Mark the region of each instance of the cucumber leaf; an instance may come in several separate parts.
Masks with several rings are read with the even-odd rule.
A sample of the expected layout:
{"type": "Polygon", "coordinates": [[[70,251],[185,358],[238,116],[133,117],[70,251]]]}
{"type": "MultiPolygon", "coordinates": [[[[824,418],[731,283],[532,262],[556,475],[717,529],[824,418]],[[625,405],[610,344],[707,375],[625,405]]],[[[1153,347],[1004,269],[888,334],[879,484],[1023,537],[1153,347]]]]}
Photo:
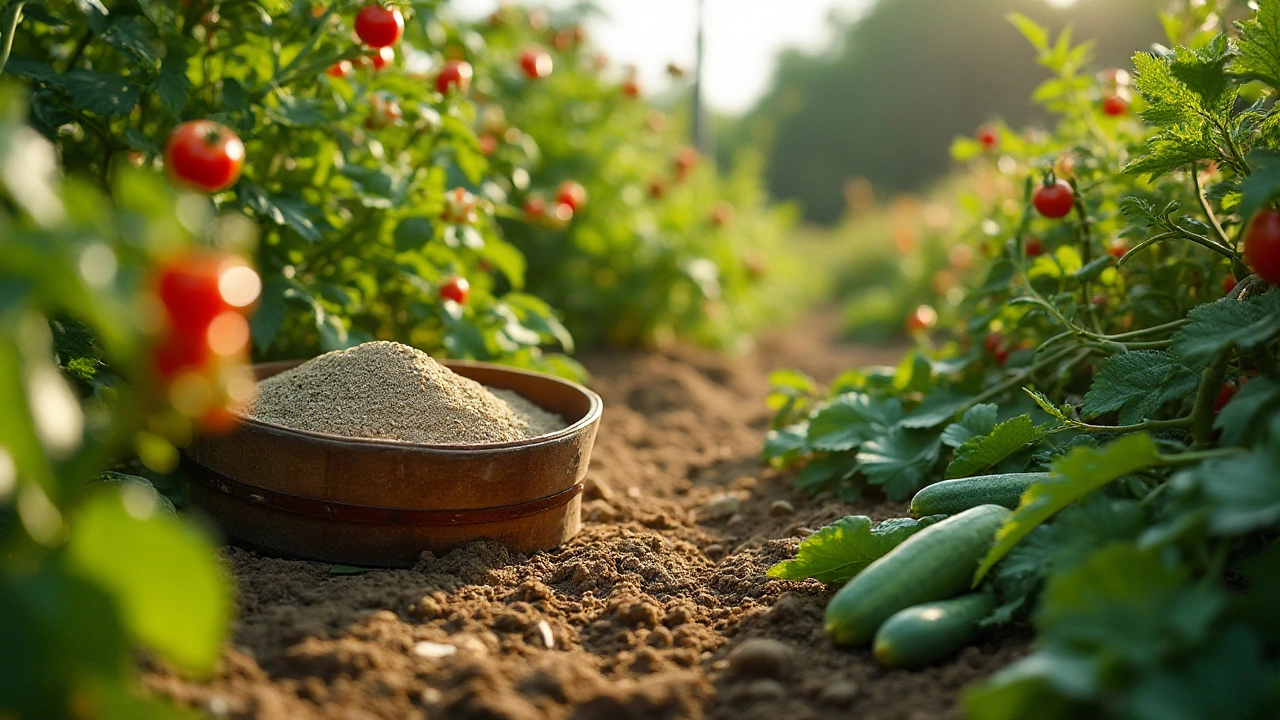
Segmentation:
{"type": "Polygon", "coordinates": [[[846,517],[821,529],[801,542],[794,559],[780,562],[769,568],[767,576],[791,580],[816,579],[827,584],[842,584],[851,579],[867,566],[920,530],[946,517],[942,515],[927,516],[918,520],[903,518],[889,519],[873,525],[870,517],[858,515],[846,517]]]}

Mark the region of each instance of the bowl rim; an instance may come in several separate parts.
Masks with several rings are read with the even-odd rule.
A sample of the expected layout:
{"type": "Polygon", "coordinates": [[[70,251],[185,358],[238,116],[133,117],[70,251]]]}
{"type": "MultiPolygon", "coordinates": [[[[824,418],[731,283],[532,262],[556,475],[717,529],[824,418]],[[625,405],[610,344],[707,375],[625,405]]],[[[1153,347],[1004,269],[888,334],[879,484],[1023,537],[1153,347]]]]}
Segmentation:
{"type": "MultiPolygon", "coordinates": [[[[403,450],[428,450],[434,453],[465,454],[487,451],[499,451],[521,449],[558,441],[578,434],[600,421],[603,409],[603,402],[599,395],[582,384],[550,374],[481,361],[442,359],[437,361],[451,369],[458,367],[472,367],[552,381],[587,398],[590,407],[582,418],[566,427],[547,434],[521,440],[473,444],[434,444],[388,439],[355,437],[293,428],[260,420],[231,408],[231,413],[238,423],[276,434],[367,448],[403,450]]],[[[252,364],[253,369],[281,366],[280,373],[309,360],[286,360],[252,364]]]]}

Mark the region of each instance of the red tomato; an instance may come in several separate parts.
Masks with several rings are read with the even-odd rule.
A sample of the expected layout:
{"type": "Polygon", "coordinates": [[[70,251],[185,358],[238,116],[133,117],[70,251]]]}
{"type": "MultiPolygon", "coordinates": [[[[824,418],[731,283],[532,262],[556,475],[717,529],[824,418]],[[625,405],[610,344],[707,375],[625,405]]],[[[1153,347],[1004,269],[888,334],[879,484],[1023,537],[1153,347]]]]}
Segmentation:
{"type": "Polygon", "coordinates": [[[713,225],[717,227],[723,227],[733,220],[734,212],[734,206],[726,201],[720,201],[714,207],[710,218],[713,225]]]}
{"type": "Polygon", "coordinates": [[[465,305],[469,298],[470,290],[468,280],[462,277],[455,276],[447,281],[440,289],[440,297],[451,300],[461,305],[465,305]]]}
{"type": "Polygon", "coordinates": [[[497,138],[490,134],[484,134],[478,137],[478,142],[482,153],[487,156],[491,155],[497,150],[499,143],[497,138]]]}
{"type": "Polygon", "coordinates": [[[1221,411],[1230,401],[1238,389],[1230,384],[1224,384],[1221,389],[1215,401],[1214,408],[1215,413],[1221,411]]]}
{"type": "Polygon", "coordinates": [[[992,332],[986,335],[984,339],[984,348],[989,353],[995,353],[1004,345],[1004,339],[1000,334],[992,332]]]}
{"type": "Polygon", "coordinates": [[[1129,106],[1128,100],[1117,94],[1112,94],[1105,96],[1102,102],[1102,108],[1104,113],[1109,116],[1121,116],[1127,113],[1129,106]]]}
{"type": "Polygon", "coordinates": [[[1009,350],[1002,348],[995,351],[993,355],[997,365],[1002,367],[1007,363],[1009,355],[1009,350]]]}
{"type": "Polygon", "coordinates": [[[1233,275],[1229,275],[1224,279],[1222,287],[1224,295],[1228,295],[1233,291],[1237,284],[1236,280],[1233,275]]]}
{"type": "Polygon", "coordinates": [[[1244,256],[1250,268],[1260,277],[1273,285],[1280,284],[1280,212],[1273,209],[1265,209],[1254,216],[1249,225],[1244,238],[1244,256]]]}
{"type": "Polygon", "coordinates": [[[174,258],[160,265],[154,282],[155,292],[164,311],[166,330],[163,342],[153,351],[153,360],[159,373],[167,379],[183,369],[203,367],[214,353],[230,354],[240,349],[247,338],[248,327],[239,311],[255,302],[261,289],[261,280],[252,269],[234,257],[205,254],[191,254],[174,258]],[[222,329],[234,330],[241,329],[235,348],[228,347],[232,339],[222,329]],[[218,326],[218,343],[211,342],[211,329],[218,326]],[[228,323],[223,318],[234,318],[240,324],[228,323]]]}
{"type": "Polygon", "coordinates": [[[1069,183],[1058,178],[1053,183],[1043,184],[1037,187],[1033,195],[1033,205],[1038,212],[1045,217],[1055,219],[1064,217],[1071,212],[1074,201],[1074,191],[1069,183]]]}
{"type": "Polygon", "coordinates": [[[375,71],[381,71],[393,63],[395,58],[395,50],[388,46],[381,48],[376,52],[369,56],[369,60],[372,66],[375,71]]]}
{"type": "Polygon", "coordinates": [[[624,96],[631,99],[639,98],[641,94],[641,89],[637,80],[633,79],[629,79],[624,82],[621,87],[621,90],[624,96]]]}
{"type": "Polygon", "coordinates": [[[546,213],[546,201],[541,195],[531,194],[525,200],[523,206],[524,211],[527,217],[537,219],[542,218],[546,213]]]}
{"type": "Polygon", "coordinates": [[[575,181],[567,180],[560,185],[557,194],[556,199],[559,204],[567,206],[573,213],[579,211],[585,204],[587,200],[587,193],[584,187],[575,181]]]}
{"type": "Polygon", "coordinates": [[[454,87],[460,94],[468,92],[473,74],[472,66],[466,61],[453,60],[448,62],[436,78],[436,89],[443,94],[448,94],[450,87],[454,87]]]}
{"type": "Polygon", "coordinates": [[[173,177],[183,184],[211,193],[226,189],[238,180],[244,162],[245,147],[235,132],[224,126],[208,120],[196,120],[180,124],[171,132],[165,151],[166,166],[173,177]]]}
{"type": "Polygon", "coordinates": [[[1127,242],[1120,238],[1113,238],[1108,244],[1107,253],[1118,259],[1123,257],[1129,251],[1129,246],[1127,242]]]}
{"type": "Polygon", "coordinates": [[[1037,257],[1043,254],[1044,250],[1042,243],[1038,238],[1032,237],[1027,240],[1025,246],[1025,250],[1027,258],[1032,258],[1037,257]]]}
{"type": "Polygon", "coordinates": [[[352,76],[354,68],[352,62],[348,60],[343,60],[326,69],[326,74],[335,78],[348,78],[352,76]]]}
{"type": "Polygon", "coordinates": [[[978,128],[976,135],[977,141],[981,144],[984,149],[989,150],[996,148],[999,143],[999,137],[996,127],[992,125],[983,125],[978,128]]]}
{"type": "Polygon", "coordinates": [[[531,47],[524,50],[520,56],[520,65],[526,77],[532,80],[540,79],[549,75],[553,68],[553,60],[548,53],[537,47],[531,47]]]}
{"type": "Polygon", "coordinates": [[[910,332],[914,333],[926,331],[936,325],[937,319],[937,313],[930,305],[919,305],[906,320],[906,329],[910,332]]]}
{"type": "Polygon", "coordinates": [[[361,8],[354,21],[355,31],[360,40],[370,47],[379,48],[394,45],[401,37],[404,27],[404,20],[399,8],[387,8],[377,3],[370,3],[361,8]]]}

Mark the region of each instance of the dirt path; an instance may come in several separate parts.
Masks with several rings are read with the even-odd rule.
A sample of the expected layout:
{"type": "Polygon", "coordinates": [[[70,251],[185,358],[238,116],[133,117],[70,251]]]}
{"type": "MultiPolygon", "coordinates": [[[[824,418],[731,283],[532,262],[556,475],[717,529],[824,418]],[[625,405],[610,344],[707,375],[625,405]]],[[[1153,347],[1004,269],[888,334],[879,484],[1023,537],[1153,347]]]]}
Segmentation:
{"type": "Polygon", "coordinates": [[[147,687],[220,716],[254,718],[465,718],[615,720],[658,718],[787,719],[849,717],[909,720],[955,716],[955,695],[965,684],[1011,661],[1026,645],[1022,636],[1000,636],[968,649],[950,664],[916,673],[880,670],[867,650],[837,650],[825,638],[820,621],[829,592],[816,582],[795,583],[765,578],[766,567],[789,556],[805,532],[853,511],[883,517],[901,514],[902,507],[865,500],[853,506],[815,500],[792,491],[789,479],[762,468],[756,458],[769,418],[762,404],[770,369],[794,365],[825,380],[856,364],[893,363],[901,350],[837,346],[834,319],[822,315],[763,340],[757,353],[742,359],[689,350],[665,354],[615,353],[584,357],[607,407],[588,476],[583,533],[558,551],[515,557],[496,545],[476,544],[437,558],[426,554],[414,569],[334,576],[324,564],[265,558],[233,547],[226,552],[239,587],[239,621],[217,678],[198,684],[155,669],[144,677],[147,687]]]}

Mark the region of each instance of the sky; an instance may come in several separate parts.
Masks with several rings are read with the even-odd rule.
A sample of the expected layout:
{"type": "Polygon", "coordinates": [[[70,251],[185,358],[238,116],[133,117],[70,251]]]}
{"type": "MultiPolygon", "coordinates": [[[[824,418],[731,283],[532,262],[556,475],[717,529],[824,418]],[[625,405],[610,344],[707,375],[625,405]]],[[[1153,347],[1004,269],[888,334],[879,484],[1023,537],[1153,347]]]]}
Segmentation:
{"type": "MultiPolygon", "coordinates": [[[[704,85],[707,104],[720,113],[738,113],[749,109],[767,89],[779,51],[791,46],[814,53],[826,47],[831,38],[827,18],[834,11],[842,17],[857,17],[873,0],[705,0],[705,50],[704,85]]],[[[607,16],[587,23],[595,44],[606,52],[613,63],[636,65],[642,87],[649,93],[660,92],[669,85],[665,68],[670,61],[692,70],[695,57],[697,0],[595,0],[607,16]]],[[[498,4],[498,0],[454,0],[453,7],[463,17],[476,17],[490,13],[498,4]]],[[[551,0],[545,3],[529,3],[555,8],[569,6],[572,0],[551,0]]]]}

